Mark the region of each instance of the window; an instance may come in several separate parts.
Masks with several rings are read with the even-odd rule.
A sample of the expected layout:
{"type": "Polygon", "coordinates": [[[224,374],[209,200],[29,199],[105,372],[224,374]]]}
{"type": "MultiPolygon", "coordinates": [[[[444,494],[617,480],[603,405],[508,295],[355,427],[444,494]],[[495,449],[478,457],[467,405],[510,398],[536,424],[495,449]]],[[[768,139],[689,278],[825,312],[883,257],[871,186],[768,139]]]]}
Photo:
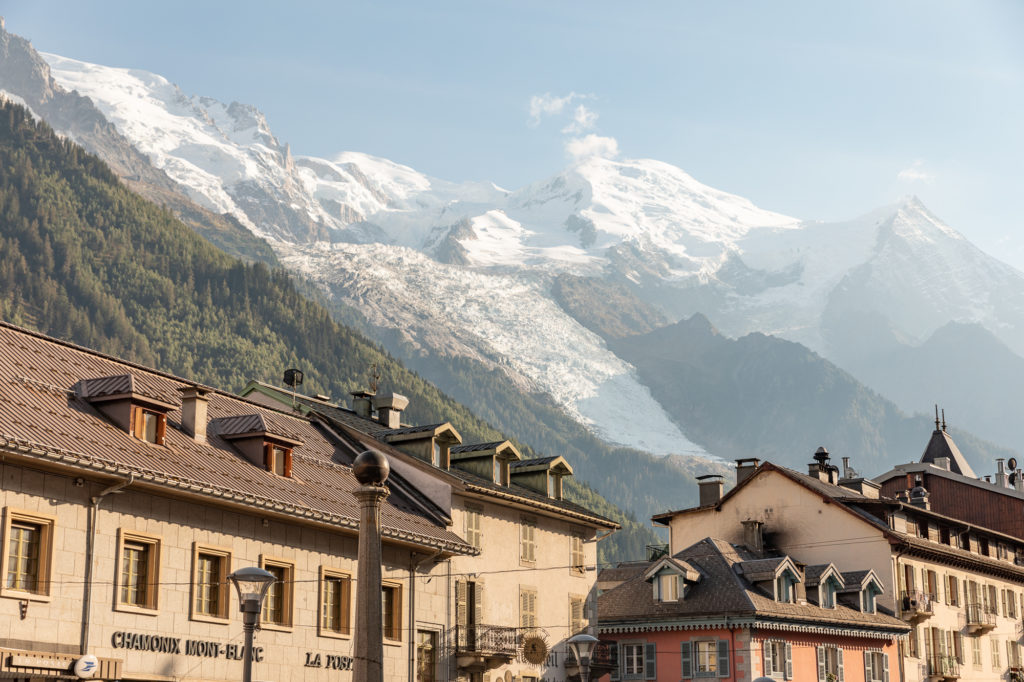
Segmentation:
{"type": "Polygon", "coordinates": [[[276,559],[263,557],[261,561],[262,568],[275,576],[275,580],[268,590],[263,603],[262,622],[264,626],[287,628],[292,625],[292,612],[294,577],[294,567],[291,563],[276,559]]]}
{"type": "Polygon", "coordinates": [[[683,678],[698,677],[729,677],[729,655],[728,640],[699,640],[681,643],[681,670],[683,678]]]}
{"type": "Polygon", "coordinates": [[[1006,593],[1007,617],[1012,618],[1016,618],[1017,616],[1016,593],[1008,589],[1006,593]]]}
{"type": "Polygon", "coordinates": [[[562,480],[561,476],[548,473],[548,497],[553,499],[560,500],[562,499],[562,480]]]}
{"type": "Polygon", "coordinates": [[[831,574],[823,583],[819,585],[819,605],[823,608],[827,608],[831,609],[836,607],[836,595],[840,586],[838,582],[831,574]]]}
{"type": "Polygon", "coordinates": [[[945,579],[946,587],[946,600],[949,605],[958,606],[960,601],[959,596],[959,580],[954,576],[950,575],[946,575],[945,579]]]}
{"type": "Polygon", "coordinates": [[[436,682],[438,636],[438,632],[418,630],[417,635],[416,662],[416,682],[436,682]]]}
{"type": "Polygon", "coordinates": [[[230,562],[231,556],[228,550],[195,544],[193,556],[193,581],[192,618],[196,620],[211,620],[222,621],[228,618],[228,602],[229,596],[227,575],[230,571],[230,562]]]}
{"type": "Polygon", "coordinates": [[[1014,640],[1008,639],[1007,642],[1007,665],[1012,668],[1017,668],[1021,667],[1021,661],[1020,646],[1018,642],[1014,640]]]}
{"type": "Polygon", "coordinates": [[[157,606],[159,551],[160,546],[158,538],[133,532],[121,531],[120,536],[120,564],[117,576],[118,608],[155,610],[157,606]]]}
{"type": "Polygon", "coordinates": [[[1001,668],[1000,657],[999,642],[996,637],[992,636],[990,639],[991,661],[993,670],[998,670],[1001,668]]]}
{"type": "Polygon", "coordinates": [[[878,651],[865,651],[864,656],[865,676],[866,682],[889,682],[888,655],[878,651]]]}
{"type": "Polygon", "coordinates": [[[920,657],[920,642],[918,626],[914,625],[911,631],[908,635],[908,646],[907,650],[910,657],[916,658],[920,657]]]}
{"type": "Polygon", "coordinates": [[[929,523],[925,520],[919,520],[917,523],[918,536],[925,539],[929,539],[929,523]]]}
{"type": "Polygon", "coordinates": [[[771,640],[763,643],[764,665],[764,671],[766,676],[783,678],[788,680],[793,678],[791,645],[783,641],[771,640]]]}
{"type": "Polygon", "coordinates": [[[947,527],[941,527],[940,530],[940,542],[947,545],[951,545],[951,540],[950,529],[947,527]]]}
{"type": "Polygon", "coordinates": [[[843,650],[834,646],[817,646],[818,682],[843,682],[844,678],[843,669],[843,650]]]}
{"type": "Polygon", "coordinates": [[[520,587],[520,627],[525,628],[533,628],[537,627],[537,590],[533,588],[520,587]]]}
{"type": "Polygon", "coordinates": [[[572,532],[570,539],[571,546],[570,557],[570,572],[581,575],[585,573],[584,543],[584,539],[581,533],[577,532],[572,532]]]}
{"type": "Polygon", "coordinates": [[[465,538],[467,543],[476,548],[482,548],[482,532],[481,528],[482,514],[482,508],[471,506],[467,504],[464,509],[465,529],[465,538]]]}
{"type": "Polygon", "coordinates": [[[864,613],[876,613],[876,598],[882,593],[882,589],[873,579],[861,592],[861,611],[864,613]]]}
{"type": "Polygon", "coordinates": [[[623,675],[627,679],[638,679],[642,677],[644,672],[644,644],[623,644],[620,657],[623,675]]]}
{"type": "Polygon", "coordinates": [[[998,615],[998,609],[997,588],[993,585],[987,585],[985,592],[987,596],[986,612],[996,615],[998,615]]]}
{"type": "Polygon", "coordinates": [[[982,667],[982,662],[981,637],[971,637],[972,647],[972,663],[974,667],[982,667]]]}
{"type": "Polygon", "coordinates": [[[507,486],[509,482],[509,461],[496,458],[494,459],[493,468],[494,482],[498,485],[507,486]]]}
{"type": "Polygon", "coordinates": [[[131,423],[130,430],[133,436],[141,440],[162,446],[164,441],[166,425],[166,414],[144,408],[138,405],[131,405],[131,423]]]}
{"type": "Polygon", "coordinates": [[[434,466],[439,467],[441,466],[441,446],[436,440],[432,440],[432,457],[431,462],[434,466]]]}
{"type": "Polygon", "coordinates": [[[265,443],[264,448],[265,467],[267,471],[283,477],[291,477],[292,469],[292,448],[272,443],[265,443]]]}
{"type": "Polygon", "coordinates": [[[521,549],[520,558],[522,562],[532,563],[536,561],[536,543],[535,539],[536,529],[536,519],[532,517],[522,517],[521,522],[521,541],[520,545],[521,549]]]}
{"type": "Polygon", "coordinates": [[[795,600],[795,588],[796,578],[788,568],[783,573],[776,578],[775,587],[776,592],[775,596],[777,601],[781,603],[793,603],[795,600]]]}
{"type": "Polygon", "coordinates": [[[989,556],[989,542],[987,538],[982,537],[978,539],[978,552],[985,556],[989,556]]]}
{"type": "Polygon", "coordinates": [[[54,533],[54,518],[27,512],[16,511],[8,508],[6,512],[4,534],[7,550],[3,556],[3,571],[4,577],[3,588],[0,594],[32,599],[48,599],[50,586],[50,563],[54,533]]]}
{"type": "Polygon", "coordinates": [[[402,633],[402,619],[401,586],[394,584],[383,584],[382,589],[382,611],[383,633],[384,638],[400,642],[402,633]]]}
{"type": "Polygon", "coordinates": [[[321,568],[321,615],[318,633],[322,636],[346,636],[350,634],[351,591],[351,578],[349,574],[328,569],[321,568]]]}
{"type": "Polygon", "coordinates": [[[656,597],[663,602],[668,602],[677,601],[679,596],[678,594],[679,576],[674,573],[662,573],[656,577],[656,597]]]}
{"type": "Polygon", "coordinates": [[[586,626],[585,611],[585,598],[581,596],[569,596],[569,629],[571,634],[576,634],[584,630],[586,626]]]}

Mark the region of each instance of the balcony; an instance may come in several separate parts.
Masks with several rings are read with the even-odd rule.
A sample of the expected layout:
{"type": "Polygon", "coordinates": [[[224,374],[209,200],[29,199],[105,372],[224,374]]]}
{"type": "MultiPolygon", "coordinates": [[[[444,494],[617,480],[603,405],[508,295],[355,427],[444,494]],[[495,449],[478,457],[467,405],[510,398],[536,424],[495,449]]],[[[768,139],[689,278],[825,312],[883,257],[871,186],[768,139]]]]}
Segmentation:
{"type": "Polygon", "coordinates": [[[452,639],[457,668],[463,673],[481,673],[508,664],[516,657],[518,649],[517,628],[512,627],[485,625],[455,626],[452,639]]]}
{"type": "Polygon", "coordinates": [[[933,615],[933,609],[934,595],[923,591],[902,591],[900,606],[901,604],[900,616],[903,620],[912,623],[917,623],[924,620],[933,615]]]}
{"type": "Polygon", "coordinates": [[[927,660],[927,673],[928,679],[934,682],[942,680],[957,680],[960,676],[959,663],[954,656],[940,655],[930,655],[927,660]]]}
{"type": "MultiPolygon", "coordinates": [[[[596,645],[591,657],[590,668],[590,680],[598,679],[614,670],[616,666],[612,651],[613,647],[617,647],[617,643],[602,641],[596,645]]],[[[580,671],[579,664],[571,650],[567,647],[565,662],[565,667],[568,680],[572,682],[580,682],[580,671]]]]}
{"type": "Polygon", "coordinates": [[[966,624],[968,634],[982,634],[991,630],[996,627],[996,619],[995,614],[984,608],[983,604],[977,603],[968,603],[966,610],[966,624]]]}

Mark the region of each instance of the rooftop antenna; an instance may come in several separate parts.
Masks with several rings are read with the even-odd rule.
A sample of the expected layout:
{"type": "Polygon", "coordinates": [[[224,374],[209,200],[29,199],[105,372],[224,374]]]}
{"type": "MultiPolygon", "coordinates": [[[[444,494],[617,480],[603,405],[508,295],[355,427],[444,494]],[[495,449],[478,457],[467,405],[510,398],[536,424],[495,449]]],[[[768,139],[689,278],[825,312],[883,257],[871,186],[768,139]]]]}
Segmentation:
{"type": "Polygon", "coordinates": [[[936,431],[938,431],[940,426],[939,413],[939,409],[937,404],[935,404],[935,427],[936,431]]]}
{"type": "Polygon", "coordinates": [[[293,368],[285,370],[283,380],[285,385],[291,387],[292,405],[294,410],[296,407],[296,387],[302,384],[304,379],[303,372],[293,368]]]}
{"type": "Polygon", "coordinates": [[[368,372],[369,384],[369,391],[374,394],[377,392],[381,375],[379,369],[378,362],[373,362],[368,372]]]}

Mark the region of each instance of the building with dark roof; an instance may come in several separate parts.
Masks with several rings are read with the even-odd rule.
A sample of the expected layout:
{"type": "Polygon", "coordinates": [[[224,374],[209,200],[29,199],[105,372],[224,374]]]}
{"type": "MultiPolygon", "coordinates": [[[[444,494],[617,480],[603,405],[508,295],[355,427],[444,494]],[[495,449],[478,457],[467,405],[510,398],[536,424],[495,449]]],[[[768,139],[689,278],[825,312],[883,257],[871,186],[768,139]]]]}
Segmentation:
{"type": "MultiPolygon", "coordinates": [[[[906,490],[906,475],[901,496],[881,495],[883,485],[856,475],[845,460],[842,470],[830,463],[828,453],[820,448],[806,474],[768,463],[752,466],[748,459],[738,463],[736,485],[724,495],[703,500],[701,506],[658,514],[653,521],[669,527],[672,551],[688,547],[709,535],[771,557],[788,556],[810,567],[831,564],[839,571],[838,594],[853,587],[862,591],[873,575],[881,588],[875,599],[880,612],[893,615],[911,627],[907,636],[896,639],[899,653],[892,665],[899,668],[900,679],[916,682],[943,680],[994,680],[1024,673],[1020,651],[1022,610],[1024,606],[1024,543],[1017,537],[933,509],[928,489],[918,484],[906,490]]],[[[751,666],[761,672],[772,662],[755,651],[751,666]]],[[[817,570],[805,571],[804,580],[810,585],[817,570]]],[[[951,441],[941,433],[938,446],[951,441]]]]}
{"type": "Polygon", "coordinates": [[[597,569],[597,542],[618,528],[616,523],[563,497],[563,479],[574,474],[571,465],[561,456],[524,459],[515,445],[508,440],[465,444],[455,427],[446,423],[421,426],[402,423],[401,414],[409,400],[394,394],[376,395],[366,391],[354,392],[351,409],[326,399],[298,395],[267,383],[251,382],[242,393],[253,400],[301,414],[362,443],[373,443],[390,457],[392,465],[453,520],[453,526],[479,553],[449,559],[450,599],[437,601],[436,609],[451,614],[452,636],[438,643],[439,659],[450,663],[448,670],[453,679],[563,680],[579,670],[567,656],[567,638],[582,631],[594,630],[597,569]]]}

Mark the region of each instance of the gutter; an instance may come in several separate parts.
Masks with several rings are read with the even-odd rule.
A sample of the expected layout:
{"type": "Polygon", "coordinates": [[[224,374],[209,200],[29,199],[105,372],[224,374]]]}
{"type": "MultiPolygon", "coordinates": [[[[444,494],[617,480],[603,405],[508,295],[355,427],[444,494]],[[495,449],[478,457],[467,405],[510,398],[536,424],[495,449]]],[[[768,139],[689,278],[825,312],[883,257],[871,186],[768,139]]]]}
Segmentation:
{"type": "Polygon", "coordinates": [[[88,524],[85,573],[83,591],[82,624],[80,643],[80,654],[84,656],[88,653],[91,616],[92,580],[95,546],[96,527],[99,508],[103,500],[107,495],[119,493],[135,482],[135,474],[129,474],[128,478],[119,481],[105,488],[96,495],[90,498],[90,506],[88,510],[88,524]]]}

